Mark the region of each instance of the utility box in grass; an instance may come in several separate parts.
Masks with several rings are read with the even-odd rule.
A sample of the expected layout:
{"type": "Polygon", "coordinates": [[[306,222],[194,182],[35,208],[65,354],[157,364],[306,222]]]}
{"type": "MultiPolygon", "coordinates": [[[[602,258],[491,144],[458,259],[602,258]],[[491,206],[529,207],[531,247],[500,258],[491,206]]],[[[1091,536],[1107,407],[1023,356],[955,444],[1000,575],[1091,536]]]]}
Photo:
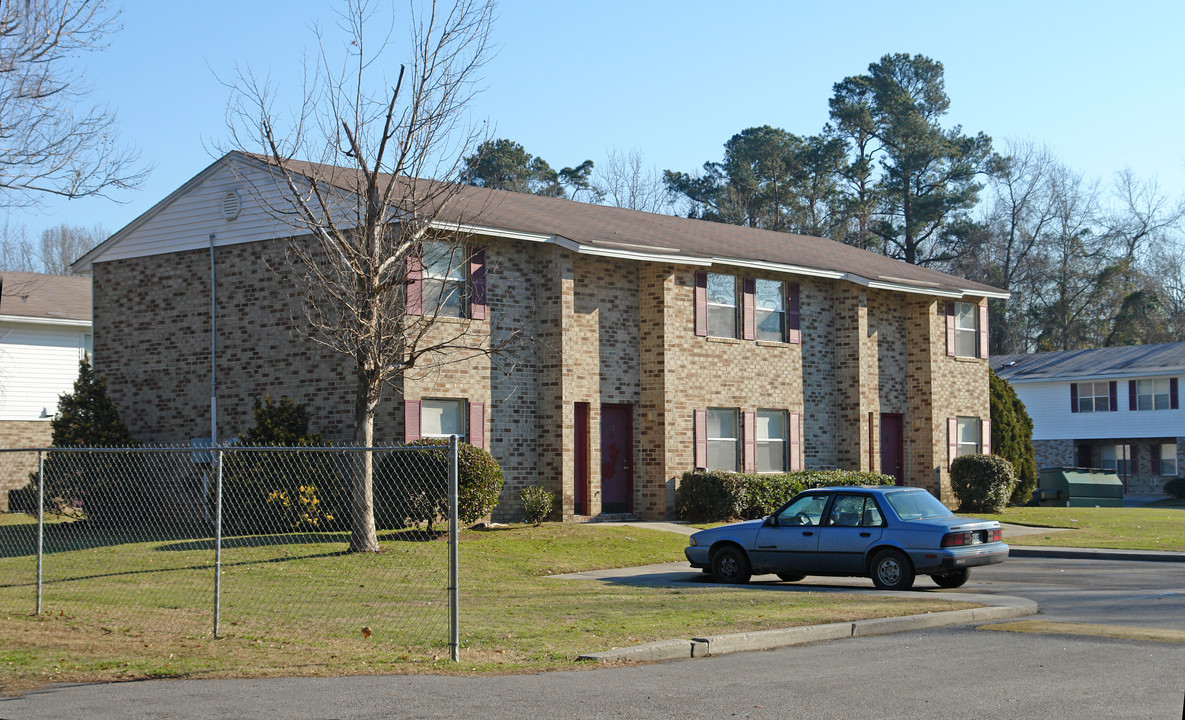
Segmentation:
{"type": "Polygon", "coordinates": [[[1044,468],[1039,471],[1037,497],[1041,506],[1085,507],[1122,507],[1124,485],[1114,472],[1099,469],[1059,467],[1061,468],[1044,468]]]}

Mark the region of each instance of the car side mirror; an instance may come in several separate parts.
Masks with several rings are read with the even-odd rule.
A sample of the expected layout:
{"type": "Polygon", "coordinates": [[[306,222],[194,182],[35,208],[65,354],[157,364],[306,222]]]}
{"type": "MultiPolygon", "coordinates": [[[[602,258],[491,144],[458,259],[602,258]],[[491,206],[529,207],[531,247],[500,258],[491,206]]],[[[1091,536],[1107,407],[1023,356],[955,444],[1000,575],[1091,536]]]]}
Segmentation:
{"type": "Polygon", "coordinates": [[[771,515],[767,515],[763,520],[763,526],[776,526],[777,524],[775,516],[771,515]]]}

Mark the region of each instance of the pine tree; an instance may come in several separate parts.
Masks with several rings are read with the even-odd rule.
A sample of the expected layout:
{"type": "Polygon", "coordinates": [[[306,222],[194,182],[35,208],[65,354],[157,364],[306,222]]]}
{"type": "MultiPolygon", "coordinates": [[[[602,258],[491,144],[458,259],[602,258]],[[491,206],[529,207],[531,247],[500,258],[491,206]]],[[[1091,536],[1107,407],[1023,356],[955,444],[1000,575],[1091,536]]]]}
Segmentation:
{"type": "Polygon", "coordinates": [[[1033,424],[1022,402],[1008,382],[990,371],[990,383],[991,441],[993,453],[1010,461],[1017,472],[1018,482],[1011,497],[1012,504],[1023,505],[1029,501],[1037,482],[1035,452],[1032,443],[1033,424]]]}
{"type": "Polygon", "coordinates": [[[136,445],[132,435],[119,416],[118,411],[108,395],[104,376],[95,374],[88,357],[84,357],[80,362],[79,376],[73,387],[73,392],[62,395],[59,400],[57,413],[51,422],[52,434],[52,446],[57,447],[130,447],[136,445]]]}

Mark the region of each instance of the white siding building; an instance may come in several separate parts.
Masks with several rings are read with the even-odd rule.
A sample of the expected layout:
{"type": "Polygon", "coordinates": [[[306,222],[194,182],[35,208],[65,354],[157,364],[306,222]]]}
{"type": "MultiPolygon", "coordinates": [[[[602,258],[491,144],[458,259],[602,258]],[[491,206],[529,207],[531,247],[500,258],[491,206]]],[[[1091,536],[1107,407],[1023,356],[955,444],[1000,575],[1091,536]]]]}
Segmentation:
{"type": "MultiPolygon", "coordinates": [[[[46,447],[51,441],[50,421],[55,413],[60,395],[71,390],[78,373],[78,364],[84,352],[89,352],[91,339],[91,280],[86,277],[67,277],[28,273],[0,272],[0,447],[46,447]]],[[[27,472],[33,468],[16,467],[11,461],[0,462],[0,512],[8,509],[8,490],[23,486],[28,480],[27,472]]]]}
{"type": "Polygon", "coordinates": [[[1180,474],[1185,440],[1185,413],[1179,398],[1179,378],[1185,375],[1185,343],[1164,344],[997,356],[990,361],[997,374],[1010,382],[1025,405],[1034,425],[1033,439],[1038,467],[1087,467],[1113,470],[1121,477],[1128,495],[1161,495],[1165,481],[1180,474]]]}

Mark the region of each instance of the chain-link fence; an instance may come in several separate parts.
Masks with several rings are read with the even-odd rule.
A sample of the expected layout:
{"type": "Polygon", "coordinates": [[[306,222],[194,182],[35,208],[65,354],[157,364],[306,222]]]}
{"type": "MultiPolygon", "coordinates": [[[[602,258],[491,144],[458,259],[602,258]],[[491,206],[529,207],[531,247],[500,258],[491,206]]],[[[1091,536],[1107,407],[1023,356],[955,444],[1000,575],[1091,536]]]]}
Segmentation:
{"type": "Polygon", "coordinates": [[[10,514],[0,517],[0,611],[62,614],[100,623],[108,632],[192,636],[227,634],[276,642],[308,642],[309,634],[327,638],[379,634],[404,652],[449,647],[454,660],[458,658],[456,547],[457,450],[455,440],[442,447],[336,448],[202,448],[66,449],[0,451],[0,479],[19,474],[29,485],[10,494],[10,514]],[[366,500],[366,475],[370,475],[371,500],[366,500]]]}

